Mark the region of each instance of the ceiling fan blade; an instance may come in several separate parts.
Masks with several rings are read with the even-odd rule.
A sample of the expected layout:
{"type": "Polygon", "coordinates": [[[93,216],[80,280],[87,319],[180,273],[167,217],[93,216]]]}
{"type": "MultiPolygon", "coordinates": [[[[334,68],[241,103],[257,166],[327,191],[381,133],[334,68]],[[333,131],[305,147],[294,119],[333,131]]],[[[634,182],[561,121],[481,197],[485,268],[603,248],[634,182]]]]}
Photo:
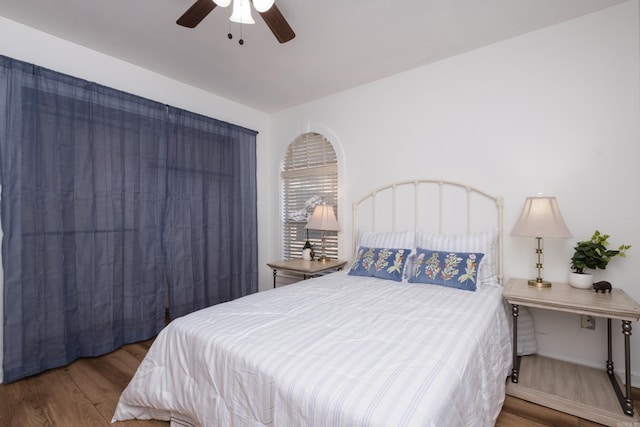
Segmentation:
{"type": "Polygon", "coordinates": [[[285,43],[293,39],[296,35],[284,17],[275,4],[274,4],[265,12],[259,12],[261,16],[274,35],[280,43],[285,43]]]}
{"type": "Polygon", "coordinates": [[[212,0],[198,0],[175,22],[179,25],[189,28],[194,28],[216,7],[216,3],[212,0]]]}

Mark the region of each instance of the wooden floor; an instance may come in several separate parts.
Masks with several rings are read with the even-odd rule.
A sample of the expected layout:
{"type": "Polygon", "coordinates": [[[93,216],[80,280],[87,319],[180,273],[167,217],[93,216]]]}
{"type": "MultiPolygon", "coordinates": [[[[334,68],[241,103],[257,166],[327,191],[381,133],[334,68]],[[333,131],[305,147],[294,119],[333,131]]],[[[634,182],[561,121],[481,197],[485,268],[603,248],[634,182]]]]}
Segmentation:
{"type": "MultiPolygon", "coordinates": [[[[147,351],[152,341],[127,345],[120,349],[102,357],[81,359],[66,367],[53,370],[9,384],[0,384],[0,426],[7,427],[53,426],[76,427],[87,427],[109,426],[120,394],[127,385],[147,351]]],[[[503,409],[495,426],[504,427],[565,426],[597,426],[597,424],[507,396],[503,409]]],[[[169,422],[151,421],[128,421],[114,424],[114,427],[139,427],[168,426],[169,422]]],[[[639,407],[640,393],[634,388],[635,408],[639,407]]]]}

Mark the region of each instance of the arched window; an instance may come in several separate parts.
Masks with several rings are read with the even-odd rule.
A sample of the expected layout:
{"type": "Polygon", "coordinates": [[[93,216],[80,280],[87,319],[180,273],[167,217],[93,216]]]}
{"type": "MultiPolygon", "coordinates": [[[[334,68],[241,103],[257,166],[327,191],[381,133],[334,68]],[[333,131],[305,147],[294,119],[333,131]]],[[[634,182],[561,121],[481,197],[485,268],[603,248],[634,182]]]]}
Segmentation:
{"type": "MultiPolygon", "coordinates": [[[[322,240],[321,231],[304,229],[306,224],[317,204],[324,203],[333,207],[337,216],[338,213],[337,197],[338,193],[338,164],[336,154],[331,144],[323,135],[316,133],[306,133],[299,136],[289,145],[282,165],[281,178],[282,204],[281,216],[282,220],[282,254],[284,259],[301,258],[303,246],[308,238],[318,258],[320,256],[322,240]]],[[[338,232],[328,230],[325,234],[326,241],[325,248],[326,256],[333,259],[337,259],[338,251],[338,232]]]]}

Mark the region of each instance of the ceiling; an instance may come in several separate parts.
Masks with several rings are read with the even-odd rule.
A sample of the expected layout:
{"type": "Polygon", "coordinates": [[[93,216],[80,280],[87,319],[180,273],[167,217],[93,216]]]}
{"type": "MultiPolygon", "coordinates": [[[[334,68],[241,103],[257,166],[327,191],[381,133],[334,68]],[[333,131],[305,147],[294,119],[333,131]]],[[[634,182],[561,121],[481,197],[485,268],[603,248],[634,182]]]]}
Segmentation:
{"type": "Polygon", "coordinates": [[[271,113],[464,52],[617,4],[627,0],[290,0],[276,0],[276,4],[295,32],[297,36],[289,43],[279,44],[259,15],[254,11],[255,25],[229,24],[230,8],[216,7],[194,30],[178,26],[175,22],[196,0],[2,0],[0,15],[26,25],[134,64],[250,107],[271,113]],[[245,45],[238,45],[241,30],[245,45]],[[231,28],[234,38],[230,41],[227,36],[231,28]]]}

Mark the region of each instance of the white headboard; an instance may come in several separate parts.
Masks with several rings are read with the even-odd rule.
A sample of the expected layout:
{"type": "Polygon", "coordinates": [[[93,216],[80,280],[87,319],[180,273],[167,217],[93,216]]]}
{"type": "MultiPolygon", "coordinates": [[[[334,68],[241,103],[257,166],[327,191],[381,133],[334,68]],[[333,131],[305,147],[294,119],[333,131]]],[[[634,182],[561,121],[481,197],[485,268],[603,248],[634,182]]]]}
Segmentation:
{"type": "Polygon", "coordinates": [[[428,232],[444,234],[469,233],[483,231],[492,228],[497,228],[499,232],[496,271],[501,284],[503,277],[503,199],[469,185],[450,181],[434,179],[419,179],[393,183],[374,190],[353,203],[352,234],[353,249],[355,247],[359,231],[384,231],[423,230],[428,232]]]}

